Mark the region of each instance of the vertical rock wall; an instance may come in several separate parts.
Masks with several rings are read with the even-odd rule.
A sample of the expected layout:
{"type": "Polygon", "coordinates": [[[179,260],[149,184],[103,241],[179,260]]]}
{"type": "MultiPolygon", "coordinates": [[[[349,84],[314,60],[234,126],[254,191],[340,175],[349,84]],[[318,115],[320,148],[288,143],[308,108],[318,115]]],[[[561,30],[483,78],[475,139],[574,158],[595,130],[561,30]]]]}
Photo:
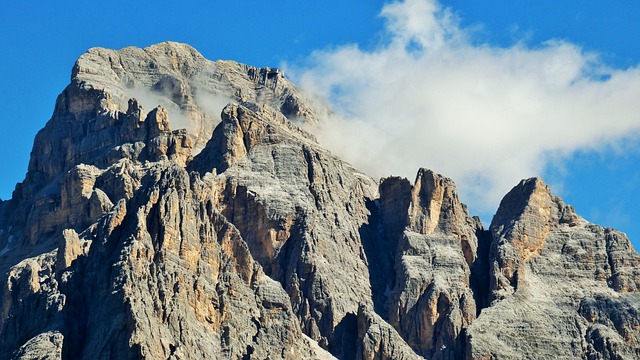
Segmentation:
{"type": "Polygon", "coordinates": [[[295,124],[318,121],[310,102],[277,69],[252,67],[228,61],[211,62],[185,44],[163,43],[144,49],[90,49],[74,66],[71,83],[58,98],[52,118],[36,137],[27,175],[10,200],[0,202],[0,358],[92,359],[131,358],[164,359],[228,358],[233,359],[421,359],[625,359],[640,358],[640,259],[624,234],[586,222],[538,179],[524,180],[505,196],[488,231],[462,205],[452,180],[422,168],[413,183],[395,176],[375,181],[327,151],[295,124]]]}

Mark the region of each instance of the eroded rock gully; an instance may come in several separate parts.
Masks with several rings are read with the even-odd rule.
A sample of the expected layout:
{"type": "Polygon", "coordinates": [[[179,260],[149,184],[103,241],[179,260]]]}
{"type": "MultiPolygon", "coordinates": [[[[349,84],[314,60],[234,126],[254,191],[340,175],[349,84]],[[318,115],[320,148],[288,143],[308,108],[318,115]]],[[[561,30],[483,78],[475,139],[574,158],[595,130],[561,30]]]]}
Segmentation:
{"type": "Polygon", "coordinates": [[[260,69],[228,61],[211,62],[185,44],[163,43],[144,49],[90,49],[75,64],[70,84],[58,98],[52,118],[36,138],[27,175],[10,200],[0,202],[0,267],[1,271],[0,358],[92,359],[133,358],[160,359],[314,359],[522,359],[527,358],[620,359],[640,357],[640,259],[624,234],[586,222],[537,178],[524,180],[505,196],[487,231],[459,200],[454,182],[427,169],[419,169],[414,182],[396,176],[375,181],[321,147],[303,128],[305,123],[319,121],[309,100],[276,69],[260,69]],[[150,98],[162,105],[145,110],[142,104],[150,98]]]}

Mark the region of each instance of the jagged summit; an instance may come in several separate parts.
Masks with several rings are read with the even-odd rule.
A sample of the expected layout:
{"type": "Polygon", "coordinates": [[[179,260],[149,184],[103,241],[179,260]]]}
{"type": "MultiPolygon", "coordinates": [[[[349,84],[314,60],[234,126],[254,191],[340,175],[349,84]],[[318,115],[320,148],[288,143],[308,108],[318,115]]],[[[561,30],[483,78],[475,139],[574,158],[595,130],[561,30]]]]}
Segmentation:
{"type": "Polygon", "coordinates": [[[94,89],[109,94],[104,105],[107,109],[125,111],[129,98],[136,98],[149,109],[161,104],[167,107],[175,122],[189,130],[196,153],[204,147],[219,119],[219,114],[223,106],[230,102],[267,106],[291,118],[315,121],[313,113],[298,90],[284,76],[279,70],[270,68],[257,68],[227,60],[209,61],[189,45],[172,42],[165,42],[144,48],[128,47],[118,51],[101,48],[92,48],[78,59],[73,69],[71,82],[83,89],[94,89]]]}
{"type": "MultiPolygon", "coordinates": [[[[120,50],[115,50],[98,47],[92,48],[78,58],[72,70],[71,80],[85,81],[93,79],[96,83],[108,84],[110,80],[119,83],[116,78],[108,75],[117,75],[126,72],[126,68],[136,64],[138,68],[160,68],[162,72],[183,76],[194,75],[206,65],[209,61],[202,56],[196,49],[187,44],[172,42],[162,42],[142,49],[137,47],[127,47],[120,50]],[[131,59],[147,59],[148,63],[131,64],[131,59]],[[105,68],[100,66],[106,65],[105,61],[109,61],[109,67],[105,68]]],[[[134,82],[144,79],[129,79],[134,82]]]]}
{"type": "Polygon", "coordinates": [[[145,48],[91,49],[77,60],[70,83],[58,97],[52,118],[36,137],[28,172],[10,200],[0,202],[0,297],[0,358],[92,359],[131,358],[162,359],[228,358],[233,359],[457,359],[520,358],[609,359],[640,358],[640,259],[623,233],[588,223],[538,178],[523,180],[505,196],[487,231],[462,203],[452,180],[427,169],[419,169],[414,182],[396,176],[376,181],[321,147],[312,136],[296,125],[303,121],[318,121],[313,108],[300,91],[276,69],[251,67],[230,61],[209,61],[189,45],[167,42],[145,48]]]}
{"type": "MultiPolygon", "coordinates": [[[[256,68],[230,61],[209,61],[188,45],[170,42],[166,42],[143,49],[130,46],[119,51],[93,47],[78,59],[73,69],[71,82],[59,96],[51,119],[36,136],[26,178],[15,190],[14,199],[36,200],[41,203],[50,203],[54,208],[60,204],[62,176],[76,165],[89,164],[103,169],[123,159],[139,161],[167,158],[175,160],[183,166],[202,150],[211,137],[214,128],[219,122],[223,107],[230,103],[236,103],[257,111],[273,112],[293,120],[315,122],[316,118],[300,92],[278,72],[268,68],[256,68]],[[162,132],[163,139],[152,139],[162,132]],[[161,119],[156,119],[155,114],[160,114],[161,119]]],[[[33,236],[51,231],[60,222],[47,220],[25,208],[17,212],[18,221],[27,223],[28,233],[16,235],[31,243],[40,242],[33,236]]]]}

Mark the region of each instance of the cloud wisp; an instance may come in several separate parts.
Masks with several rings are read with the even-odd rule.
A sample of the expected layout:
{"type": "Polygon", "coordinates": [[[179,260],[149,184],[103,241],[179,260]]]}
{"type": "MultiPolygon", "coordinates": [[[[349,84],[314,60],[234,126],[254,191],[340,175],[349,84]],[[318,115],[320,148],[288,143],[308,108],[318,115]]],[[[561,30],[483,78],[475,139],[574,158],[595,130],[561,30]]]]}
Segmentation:
{"type": "Polygon", "coordinates": [[[192,87],[193,95],[193,101],[189,103],[189,106],[181,106],[173,100],[174,95],[170,92],[164,92],[142,87],[127,89],[125,96],[127,99],[134,98],[140,102],[143,108],[147,112],[158,106],[162,106],[167,110],[171,129],[175,130],[180,129],[186,129],[191,136],[192,140],[195,145],[192,152],[195,157],[204,147],[216,125],[221,121],[221,112],[226,105],[236,101],[213,90],[210,90],[203,86],[196,85],[192,87]]]}
{"type": "Polygon", "coordinates": [[[473,33],[461,27],[455,15],[434,0],[405,0],[384,5],[381,14],[385,20],[385,43],[372,50],[364,50],[355,45],[314,52],[307,67],[293,69],[297,82],[308,92],[328,100],[336,111],[313,130],[322,144],[372,176],[400,175],[412,178],[419,167],[427,167],[454,179],[463,197],[473,210],[486,216],[495,210],[502,196],[522,178],[541,175],[549,164],[560,162],[577,150],[588,151],[614,147],[623,140],[638,139],[640,128],[640,67],[613,70],[601,62],[596,54],[586,52],[576,45],[560,40],[551,40],[533,48],[521,42],[507,48],[474,43],[473,33]]]}

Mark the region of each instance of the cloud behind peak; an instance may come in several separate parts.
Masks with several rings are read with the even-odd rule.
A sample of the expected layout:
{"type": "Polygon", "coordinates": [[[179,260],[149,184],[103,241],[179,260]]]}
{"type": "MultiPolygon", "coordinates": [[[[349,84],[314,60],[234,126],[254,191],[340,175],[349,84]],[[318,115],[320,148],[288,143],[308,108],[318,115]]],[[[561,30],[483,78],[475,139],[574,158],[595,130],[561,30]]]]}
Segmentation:
{"type": "Polygon", "coordinates": [[[585,52],[578,46],[562,40],[551,40],[533,47],[520,42],[508,47],[500,47],[474,42],[472,31],[462,28],[454,13],[432,0],[407,0],[386,4],[380,13],[385,19],[385,43],[366,51],[354,45],[314,52],[307,67],[293,69],[298,82],[309,92],[329,100],[336,111],[314,130],[321,143],[373,176],[397,174],[412,178],[418,167],[428,167],[453,178],[473,210],[488,213],[495,210],[501,197],[522,178],[541,175],[550,163],[560,161],[576,151],[597,150],[616,145],[620,140],[638,137],[640,129],[640,68],[612,69],[601,62],[596,54],[585,52]]]}

